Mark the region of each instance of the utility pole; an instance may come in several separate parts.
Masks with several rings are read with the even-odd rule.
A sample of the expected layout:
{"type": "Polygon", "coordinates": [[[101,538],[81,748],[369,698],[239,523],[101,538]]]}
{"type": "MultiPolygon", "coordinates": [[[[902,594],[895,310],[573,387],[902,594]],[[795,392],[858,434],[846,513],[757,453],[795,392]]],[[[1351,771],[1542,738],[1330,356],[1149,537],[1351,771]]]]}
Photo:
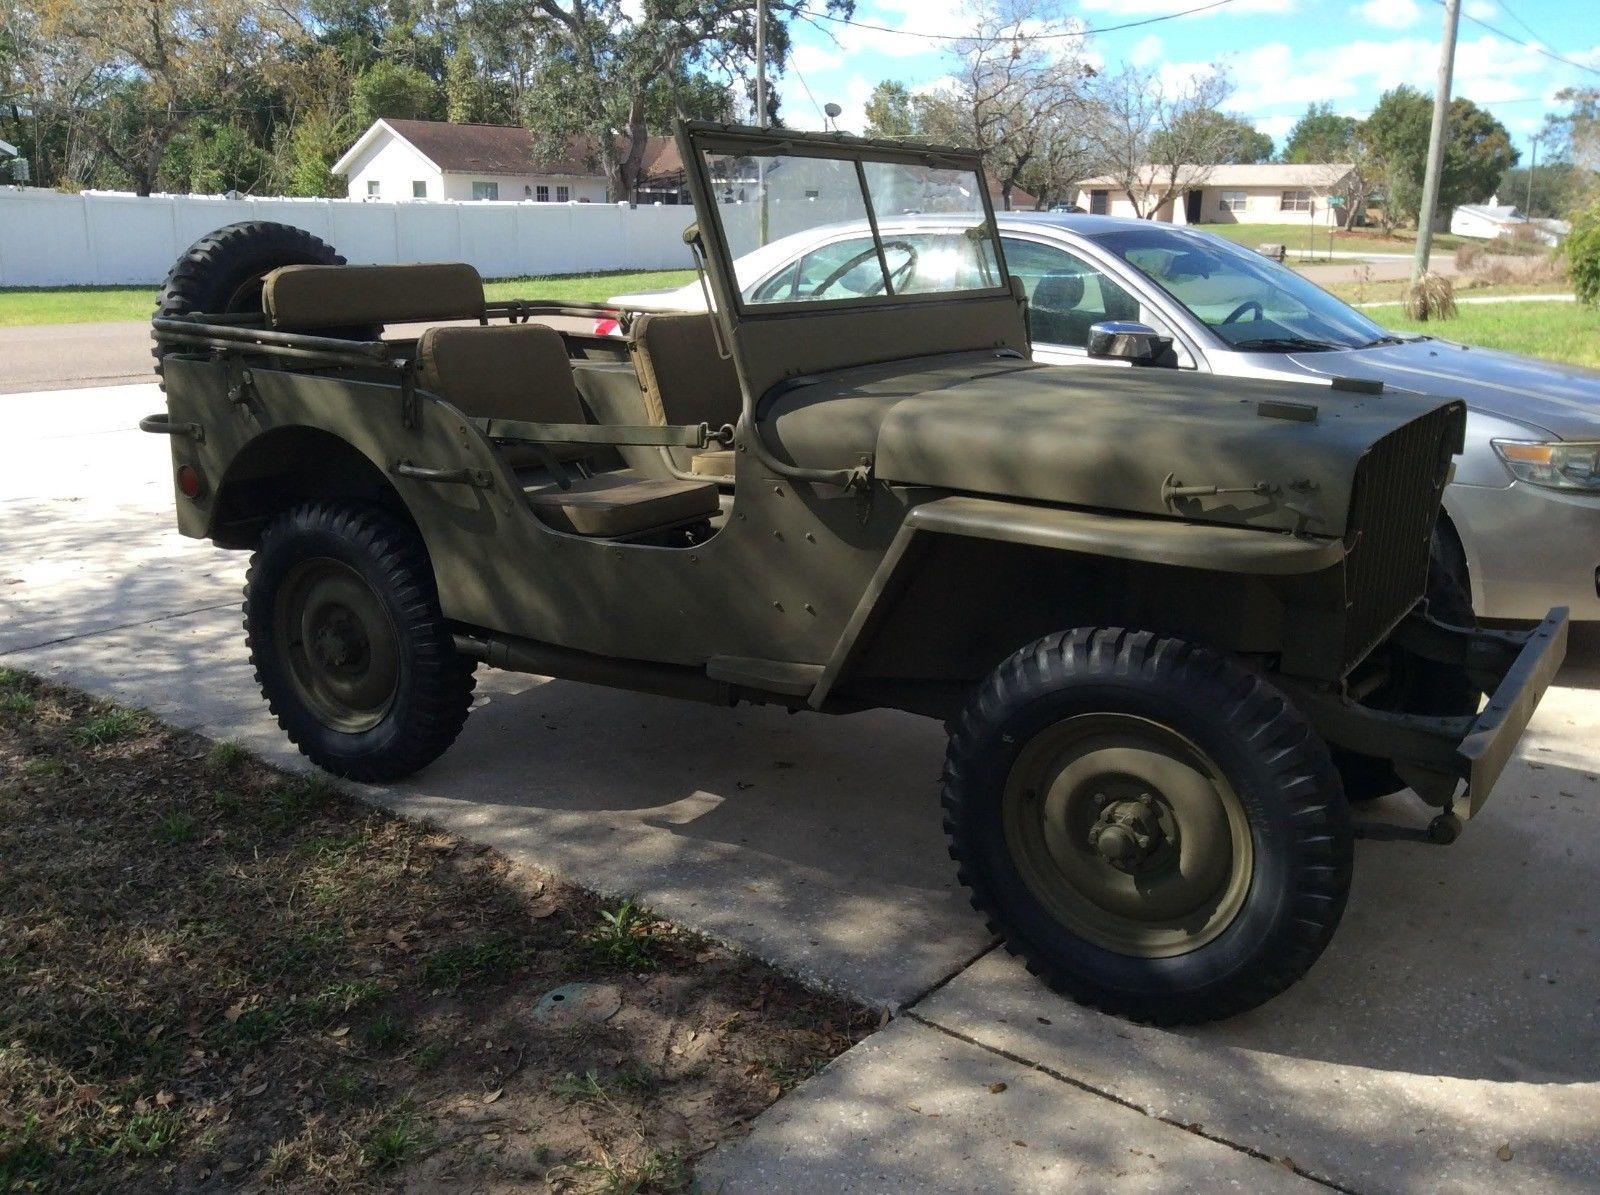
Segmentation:
{"type": "Polygon", "coordinates": [[[1453,64],[1459,19],[1460,0],[1442,0],[1445,13],[1434,109],[1414,260],[1411,278],[1414,283],[1428,270],[1434,222],[1438,201],[1445,138],[1452,86],[1453,64]]]}
{"type": "Polygon", "coordinates": [[[766,71],[766,28],[767,5],[766,0],[757,0],[756,9],[755,49],[756,63],[756,89],[757,125],[763,128],[768,127],[768,113],[766,71]]]}
{"type": "Polygon", "coordinates": [[[1522,214],[1528,218],[1532,219],[1531,203],[1534,175],[1537,163],[1537,153],[1542,134],[1534,134],[1530,140],[1531,150],[1531,158],[1527,177],[1525,202],[1522,214]]]}

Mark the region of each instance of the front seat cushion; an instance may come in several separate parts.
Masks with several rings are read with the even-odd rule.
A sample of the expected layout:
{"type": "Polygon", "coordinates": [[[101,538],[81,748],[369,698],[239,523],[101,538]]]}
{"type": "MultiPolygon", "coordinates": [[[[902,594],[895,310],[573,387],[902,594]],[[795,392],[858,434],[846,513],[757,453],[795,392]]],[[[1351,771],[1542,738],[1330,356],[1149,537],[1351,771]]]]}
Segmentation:
{"type": "Polygon", "coordinates": [[[582,536],[613,537],[624,536],[707,518],[719,512],[718,487],[709,482],[673,481],[641,478],[627,471],[575,479],[567,490],[553,484],[525,490],[526,498],[534,512],[547,526],[582,536]]]}

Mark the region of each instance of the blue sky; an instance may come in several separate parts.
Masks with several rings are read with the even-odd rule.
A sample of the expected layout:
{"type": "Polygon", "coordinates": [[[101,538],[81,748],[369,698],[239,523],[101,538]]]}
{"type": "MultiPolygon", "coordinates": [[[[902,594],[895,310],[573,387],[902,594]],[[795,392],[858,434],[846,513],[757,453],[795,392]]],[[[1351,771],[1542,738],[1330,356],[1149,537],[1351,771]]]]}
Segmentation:
{"type": "MultiPolygon", "coordinates": [[[[1228,108],[1248,118],[1279,143],[1310,101],[1330,101],[1337,111],[1363,117],[1383,91],[1405,81],[1432,93],[1444,12],[1439,0],[1234,0],[1207,12],[1088,38],[1087,51],[1094,64],[1113,70],[1128,62],[1178,75],[1225,63],[1236,87],[1228,108]]],[[[1526,158],[1528,137],[1555,106],[1551,97],[1564,85],[1600,83],[1600,0],[1463,0],[1454,90],[1491,110],[1505,123],[1526,158]],[[1538,46],[1594,69],[1587,72],[1541,55],[1538,46]],[[1497,27],[1498,34],[1469,18],[1497,27]]],[[[970,26],[962,0],[857,0],[855,20],[890,27],[894,33],[834,24],[794,22],[791,68],[778,83],[786,122],[798,127],[821,127],[819,106],[831,101],[843,106],[842,128],[860,132],[864,102],[876,82],[896,78],[915,88],[935,85],[951,68],[941,42],[917,35],[959,33],[970,26]]],[[[1205,0],[1066,0],[1060,12],[1091,27],[1114,25],[1189,9],[1205,0]]]]}

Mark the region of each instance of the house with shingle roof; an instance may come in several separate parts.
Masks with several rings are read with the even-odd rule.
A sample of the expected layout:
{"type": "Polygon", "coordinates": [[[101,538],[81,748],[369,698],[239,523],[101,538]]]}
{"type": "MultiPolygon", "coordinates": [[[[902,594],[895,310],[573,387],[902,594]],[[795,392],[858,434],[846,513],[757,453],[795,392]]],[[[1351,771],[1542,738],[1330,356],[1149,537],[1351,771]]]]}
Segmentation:
{"type": "MultiPolygon", "coordinates": [[[[1329,198],[1348,191],[1352,164],[1263,163],[1218,165],[1207,167],[1184,165],[1177,167],[1178,194],[1160,206],[1154,219],[1181,224],[1222,223],[1260,224],[1325,223],[1330,221],[1329,198]]],[[[1086,179],[1078,184],[1077,202],[1086,212],[1132,217],[1140,213],[1121,182],[1113,176],[1086,179]]],[[[1138,186],[1144,195],[1165,193],[1169,171],[1166,167],[1146,166],[1138,186]]]]}
{"type": "Polygon", "coordinates": [[[532,133],[523,127],[382,118],[374,122],[332,168],[333,174],[346,178],[350,200],[488,200],[542,202],[608,202],[607,180],[577,138],[555,157],[538,155],[532,133]]]}

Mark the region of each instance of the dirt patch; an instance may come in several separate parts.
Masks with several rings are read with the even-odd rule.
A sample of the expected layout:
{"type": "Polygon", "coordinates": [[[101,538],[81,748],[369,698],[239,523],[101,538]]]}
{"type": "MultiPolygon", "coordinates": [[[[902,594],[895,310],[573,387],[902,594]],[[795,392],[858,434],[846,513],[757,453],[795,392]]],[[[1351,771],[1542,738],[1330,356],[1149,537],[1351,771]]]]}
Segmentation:
{"type": "Polygon", "coordinates": [[[876,1016],[658,919],[630,901],[615,906],[446,834],[399,820],[252,757],[28,675],[0,670],[0,1189],[434,1188],[671,1191],[689,1185],[694,1159],[876,1026],[876,1016]]]}

